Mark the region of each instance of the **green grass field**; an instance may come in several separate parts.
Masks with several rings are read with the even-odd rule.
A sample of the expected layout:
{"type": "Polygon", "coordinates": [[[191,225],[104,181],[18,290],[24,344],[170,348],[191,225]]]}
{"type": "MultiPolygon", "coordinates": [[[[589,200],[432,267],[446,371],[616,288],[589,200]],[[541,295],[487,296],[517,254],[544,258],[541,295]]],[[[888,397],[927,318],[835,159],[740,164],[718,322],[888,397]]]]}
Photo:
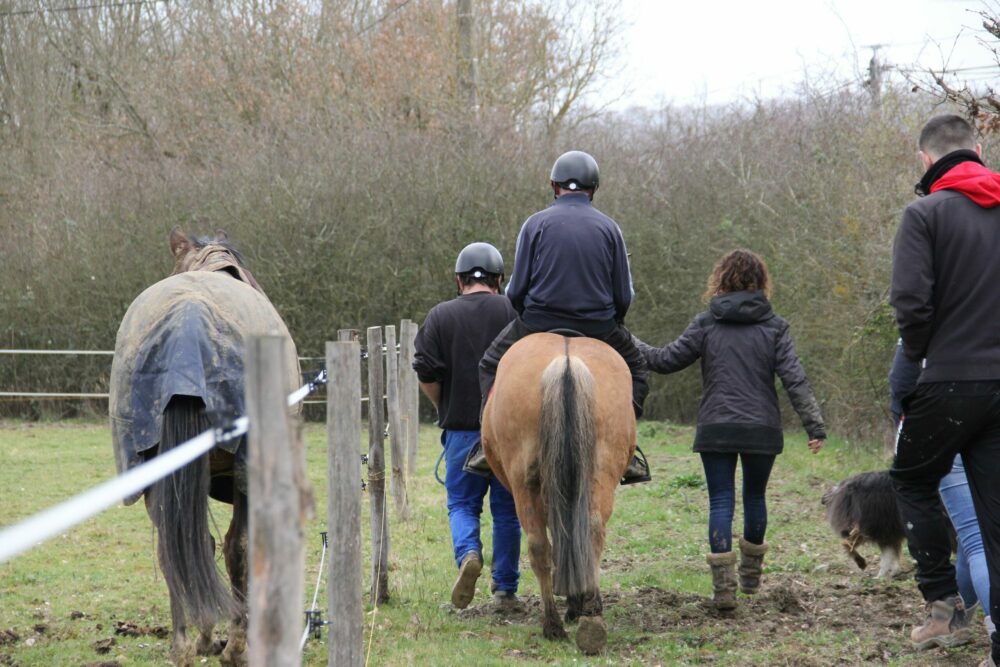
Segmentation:
{"type": "MultiPolygon", "coordinates": [[[[609,528],[601,581],[610,641],[604,653],[591,659],[579,654],[573,642],[552,643],[541,638],[536,582],[523,553],[521,591],[528,611],[505,618],[492,613],[486,575],[470,608],[457,613],[447,604],[454,575],[444,491],[431,472],[440,450],[437,428],[423,426],[417,475],[408,483],[412,519],[403,524],[390,512],[390,602],[375,610],[366,607],[365,649],[371,665],[677,665],[700,664],[737,665],[973,665],[987,653],[984,631],[972,646],[947,652],[913,653],[905,637],[922,614],[919,596],[910,576],[886,582],[873,579],[874,565],[862,574],[846,557],[825,521],[818,498],[834,482],[853,473],[885,466],[875,447],[861,448],[833,440],[818,456],[809,455],[803,437],[791,434],[773,474],[769,498],[769,551],[762,590],[752,598],[742,596],[736,615],[722,619],[706,605],[711,583],[704,559],[707,501],[698,458],[690,452],[691,428],[646,422],[640,424],[640,442],[653,465],[654,482],[620,489],[609,528]]],[[[0,666],[168,665],[169,606],[166,589],[156,565],[152,528],[141,502],[130,507],[116,507],[0,566],[0,666]]],[[[35,423],[0,421],[0,525],[9,525],[114,475],[109,428],[90,422],[35,423]]],[[[326,508],[325,429],[312,423],[305,428],[310,476],[318,509],[326,508]]],[[[307,527],[306,606],[312,600],[326,518],[317,514],[307,527]]],[[[309,641],[302,664],[325,665],[327,650],[325,639],[309,641]]],[[[228,526],[227,507],[212,505],[219,532],[228,526]]],[[[366,574],[368,566],[367,499],[362,524],[366,574]]],[[[488,557],[490,525],[487,511],[483,527],[488,557]]],[[[872,546],[862,551],[877,562],[872,546]]],[[[318,598],[325,605],[325,587],[318,598]]]]}

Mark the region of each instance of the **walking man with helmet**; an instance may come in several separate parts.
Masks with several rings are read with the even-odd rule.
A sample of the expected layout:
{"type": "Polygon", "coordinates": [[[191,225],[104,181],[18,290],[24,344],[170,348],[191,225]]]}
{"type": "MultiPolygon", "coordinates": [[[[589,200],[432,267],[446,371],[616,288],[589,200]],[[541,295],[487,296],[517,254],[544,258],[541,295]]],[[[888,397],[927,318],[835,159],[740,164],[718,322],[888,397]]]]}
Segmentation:
{"type": "MultiPolygon", "coordinates": [[[[517,239],[514,269],[508,285],[507,295],[518,315],[496,338],[483,357],[479,367],[483,404],[489,395],[501,356],[517,341],[532,333],[567,329],[605,342],[622,355],[632,373],[633,405],[637,417],[641,415],[643,402],[648,391],[646,364],[623,322],[633,297],[632,282],[624,238],[616,222],[593,206],[592,201],[599,184],[599,169],[594,157],[582,151],[570,151],[560,156],[553,165],[550,177],[554,200],[549,207],[530,216],[523,225],[517,239]]],[[[649,481],[649,470],[644,458],[634,458],[625,474],[622,484],[649,481]]],[[[481,465],[474,453],[469,466],[481,465]]]]}
{"type": "Polygon", "coordinates": [[[451,593],[453,606],[464,609],[474,597],[477,580],[483,567],[483,551],[480,536],[480,520],[485,495],[489,492],[493,527],[492,591],[497,608],[504,612],[517,608],[521,531],[512,494],[494,477],[488,478],[462,470],[471,447],[480,439],[480,398],[477,366],[484,352],[500,331],[516,318],[516,314],[509,300],[500,294],[504,276],[503,260],[499,251],[491,244],[479,242],[466,246],[457,257],[454,274],[460,295],[431,309],[417,335],[413,368],[417,373],[421,389],[437,409],[446,466],[445,484],[455,561],[460,571],[451,593]]]}

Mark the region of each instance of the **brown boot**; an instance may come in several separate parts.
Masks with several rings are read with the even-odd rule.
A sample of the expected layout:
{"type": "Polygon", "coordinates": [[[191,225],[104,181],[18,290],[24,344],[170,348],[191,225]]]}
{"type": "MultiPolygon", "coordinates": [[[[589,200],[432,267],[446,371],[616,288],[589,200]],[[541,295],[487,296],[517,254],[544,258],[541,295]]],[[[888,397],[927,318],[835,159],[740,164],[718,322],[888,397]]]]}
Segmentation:
{"type": "Polygon", "coordinates": [[[958,595],[940,600],[937,600],[927,604],[927,618],[922,625],[914,628],[911,633],[911,642],[916,650],[922,650],[936,646],[946,648],[967,643],[972,639],[972,631],[965,619],[965,611],[963,602],[958,595]]]}
{"type": "Polygon", "coordinates": [[[739,569],[740,590],[745,594],[755,594],[759,588],[762,571],[762,565],[764,556],[769,548],[766,542],[759,545],[751,543],[740,537],[739,542],[741,554],[739,569]]]}
{"type": "Polygon", "coordinates": [[[713,604],[719,611],[728,611],[736,608],[736,564],[737,558],[735,552],[729,552],[708,554],[706,558],[711,568],[713,583],[713,604]]]}
{"type": "Polygon", "coordinates": [[[459,574],[453,587],[451,597],[452,604],[459,609],[465,609],[475,596],[476,582],[482,569],[482,560],[478,553],[470,551],[463,557],[459,570],[459,574]]]}

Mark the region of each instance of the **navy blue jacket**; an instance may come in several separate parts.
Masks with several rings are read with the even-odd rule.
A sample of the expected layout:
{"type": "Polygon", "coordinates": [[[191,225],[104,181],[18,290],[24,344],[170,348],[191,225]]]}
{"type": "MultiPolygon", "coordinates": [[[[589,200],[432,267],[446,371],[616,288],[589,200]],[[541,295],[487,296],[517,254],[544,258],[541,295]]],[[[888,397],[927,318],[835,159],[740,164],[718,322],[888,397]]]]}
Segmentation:
{"type": "Polygon", "coordinates": [[[585,192],[562,195],[547,208],[534,214],[525,221],[518,236],[513,271],[508,281],[507,295],[527,327],[540,331],[562,328],[572,328],[589,335],[605,334],[623,320],[633,297],[632,283],[625,243],[618,223],[594,208],[585,192]]]}

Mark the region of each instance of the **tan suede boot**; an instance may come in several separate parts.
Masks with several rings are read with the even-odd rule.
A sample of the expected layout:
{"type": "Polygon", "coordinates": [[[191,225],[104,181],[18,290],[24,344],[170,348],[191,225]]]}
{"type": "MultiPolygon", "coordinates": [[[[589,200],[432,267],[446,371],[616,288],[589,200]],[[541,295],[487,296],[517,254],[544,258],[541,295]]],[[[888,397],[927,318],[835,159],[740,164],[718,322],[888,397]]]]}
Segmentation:
{"type": "Polygon", "coordinates": [[[707,554],[706,559],[711,568],[713,583],[713,604],[719,611],[728,611],[736,608],[736,564],[737,558],[735,552],[731,552],[707,554]]]}
{"type": "Polygon", "coordinates": [[[764,556],[768,550],[768,546],[766,542],[760,545],[750,543],[740,536],[739,543],[741,554],[739,569],[740,590],[745,594],[755,594],[759,588],[762,571],[762,565],[764,556]]]}
{"type": "Polygon", "coordinates": [[[923,650],[937,646],[943,648],[948,648],[967,643],[973,639],[973,633],[965,617],[965,609],[961,598],[958,595],[931,602],[926,605],[926,619],[923,624],[914,628],[911,633],[911,640],[913,647],[917,650],[923,650]]]}

